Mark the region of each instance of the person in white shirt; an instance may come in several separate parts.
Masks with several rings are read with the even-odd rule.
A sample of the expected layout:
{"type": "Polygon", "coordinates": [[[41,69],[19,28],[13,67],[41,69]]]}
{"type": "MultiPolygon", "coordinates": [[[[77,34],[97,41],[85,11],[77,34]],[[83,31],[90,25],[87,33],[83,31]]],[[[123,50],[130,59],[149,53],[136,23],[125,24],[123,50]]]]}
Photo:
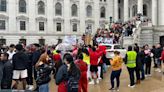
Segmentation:
{"type": "MultiPolygon", "coordinates": [[[[13,44],[11,44],[8,51],[6,52],[9,54],[9,58],[7,59],[12,60],[13,55],[16,53],[15,50],[15,45],[13,44]]],[[[12,61],[11,60],[11,62],[12,62],[12,61]]]]}

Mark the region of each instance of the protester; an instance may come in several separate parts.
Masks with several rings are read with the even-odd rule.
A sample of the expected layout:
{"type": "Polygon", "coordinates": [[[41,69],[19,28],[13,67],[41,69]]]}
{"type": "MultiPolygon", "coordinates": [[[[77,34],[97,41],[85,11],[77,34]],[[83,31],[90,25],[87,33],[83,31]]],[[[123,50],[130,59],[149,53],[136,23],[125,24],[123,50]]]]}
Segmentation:
{"type": "Polygon", "coordinates": [[[103,55],[104,51],[102,51],[98,53],[96,52],[96,48],[94,47],[93,46],[91,50],[91,48],[89,49],[90,57],[90,61],[91,65],[90,68],[92,79],[90,83],[92,84],[96,84],[94,82],[95,79],[96,81],[97,85],[99,83],[98,74],[98,62],[99,64],[98,59],[101,58],[99,57],[103,55]]]}
{"type": "Polygon", "coordinates": [[[14,88],[17,89],[18,82],[19,80],[23,82],[23,88],[25,91],[26,87],[26,78],[28,77],[27,73],[27,69],[28,65],[27,67],[29,61],[28,58],[27,53],[26,55],[23,51],[23,46],[21,44],[17,44],[16,47],[16,51],[17,49],[16,55],[15,53],[12,60],[13,62],[13,71],[14,69],[13,74],[13,78],[16,82],[14,84],[14,88]]]}
{"type": "Polygon", "coordinates": [[[114,90],[114,81],[115,77],[117,82],[117,87],[115,89],[117,91],[119,91],[120,81],[120,75],[122,70],[122,66],[123,60],[121,56],[120,57],[120,52],[116,51],[115,50],[114,55],[115,55],[112,60],[110,60],[111,65],[112,67],[112,71],[110,79],[111,81],[111,88],[108,90],[114,90]]]}
{"type": "Polygon", "coordinates": [[[9,54],[7,53],[2,53],[1,55],[1,59],[4,64],[3,72],[3,76],[1,86],[2,89],[11,89],[12,82],[13,70],[13,66],[11,62],[10,61],[9,59],[8,61],[9,54]]]}
{"type": "Polygon", "coordinates": [[[156,47],[157,46],[153,45],[151,51],[152,52],[154,56],[153,56],[154,68],[157,68],[157,63],[155,57],[155,53],[156,47]]]}
{"type": "Polygon", "coordinates": [[[66,53],[64,56],[64,61],[67,66],[68,76],[68,92],[78,92],[79,85],[79,81],[81,74],[80,75],[80,70],[75,64],[73,60],[73,56],[70,54],[66,53]]]}
{"type": "Polygon", "coordinates": [[[81,72],[81,76],[79,81],[79,85],[78,92],[80,92],[82,91],[80,90],[84,90],[81,92],[87,92],[88,92],[88,85],[87,72],[88,68],[87,65],[88,64],[83,61],[83,54],[82,53],[78,55],[77,58],[79,58],[75,61],[77,66],[79,67],[81,72]]]}
{"type": "Polygon", "coordinates": [[[35,89],[34,88],[33,83],[33,71],[32,58],[32,54],[31,45],[28,46],[24,49],[27,51],[25,51],[28,56],[28,61],[29,59],[27,71],[28,71],[28,76],[26,80],[27,81],[27,85],[26,89],[31,90],[35,89]]]}
{"type": "Polygon", "coordinates": [[[68,82],[67,84],[68,80],[68,76],[67,65],[65,64],[61,64],[63,65],[58,66],[59,68],[55,77],[55,81],[58,86],[58,92],[68,92],[67,89],[69,88],[67,86],[68,82]]]}
{"type": "Polygon", "coordinates": [[[90,67],[90,57],[89,52],[86,48],[82,48],[83,61],[87,64],[88,67],[87,72],[87,77],[90,81],[91,78],[90,67]]]}
{"type": "Polygon", "coordinates": [[[138,74],[138,80],[140,76],[140,71],[141,73],[141,78],[139,79],[144,80],[145,78],[145,71],[144,67],[145,63],[144,58],[145,58],[144,53],[144,49],[145,48],[141,47],[138,54],[137,55],[137,62],[138,70],[140,70],[136,72],[138,72],[137,76],[138,74]]]}
{"type": "MultiPolygon", "coordinates": [[[[160,59],[163,61],[163,67],[161,68],[164,68],[164,46],[163,49],[160,59]]],[[[163,73],[164,75],[164,71],[163,69],[163,73]]]]}
{"type": "Polygon", "coordinates": [[[162,49],[160,44],[158,44],[156,45],[155,54],[154,55],[157,67],[156,71],[161,72],[161,59],[160,58],[162,53],[162,49]]]}
{"type": "Polygon", "coordinates": [[[141,79],[142,78],[143,81],[145,75],[143,74],[145,73],[141,71],[145,71],[141,69],[143,69],[144,55],[145,54],[141,52],[144,50],[140,49],[142,50],[138,49],[138,53],[136,50],[137,55],[136,62],[136,75],[137,81],[136,79],[136,84],[140,84],[141,79]],[[142,73],[142,77],[141,77],[141,73],[142,73]]]}
{"type": "MultiPolygon", "coordinates": [[[[35,43],[36,44],[32,44],[32,53],[33,51],[32,56],[32,66],[34,67],[33,71],[34,69],[34,78],[36,81],[37,73],[35,69],[35,66],[39,59],[41,54],[40,45],[35,43]]],[[[37,92],[38,88],[38,87],[37,84],[35,89],[37,92]]]]}
{"type": "Polygon", "coordinates": [[[132,88],[134,88],[135,87],[135,83],[134,72],[136,68],[136,63],[137,53],[136,52],[132,50],[132,46],[128,46],[128,51],[125,58],[125,63],[127,67],[129,73],[130,79],[130,84],[128,86],[132,88]]]}
{"type": "MultiPolygon", "coordinates": [[[[15,46],[16,45],[12,44],[9,46],[9,50],[6,52],[9,54],[9,58],[7,59],[12,60],[13,56],[16,52],[15,51],[15,46]]],[[[11,60],[11,62],[12,62],[12,61],[11,60]]]]}
{"type": "Polygon", "coordinates": [[[35,66],[37,71],[37,75],[36,82],[39,88],[39,92],[49,92],[49,84],[47,83],[49,83],[51,79],[50,75],[52,70],[52,66],[51,68],[49,64],[50,64],[50,63],[48,54],[46,52],[40,56],[39,60],[36,64],[36,66],[35,66]]]}
{"type": "Polygon", "coordinates": [[[4,67],[1,55],[3,53],[0,53],[0,89],[1,91],[1,86],[3,75],[3,69],[4,67]]]}
{"type": "Polygon", "coordinates": [[[145,50],[144,51],[145,55],[145,59],[144,59],[146,64],[145,73],[145,77],[151,76],[151,56],[153,56],[151,52],[151,50],[150,50],[148,45],[146,45],[144,46],[145,50]]]}

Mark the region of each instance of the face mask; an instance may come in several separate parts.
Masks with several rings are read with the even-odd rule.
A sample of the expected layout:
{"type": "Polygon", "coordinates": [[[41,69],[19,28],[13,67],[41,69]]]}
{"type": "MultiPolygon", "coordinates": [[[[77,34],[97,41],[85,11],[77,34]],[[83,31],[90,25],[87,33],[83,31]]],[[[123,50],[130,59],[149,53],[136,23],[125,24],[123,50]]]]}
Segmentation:
{"type": "Polygon", "coordinates": [[[71,69],[70,68],[70,64],[67,64],[67,70],[71,69]]]}

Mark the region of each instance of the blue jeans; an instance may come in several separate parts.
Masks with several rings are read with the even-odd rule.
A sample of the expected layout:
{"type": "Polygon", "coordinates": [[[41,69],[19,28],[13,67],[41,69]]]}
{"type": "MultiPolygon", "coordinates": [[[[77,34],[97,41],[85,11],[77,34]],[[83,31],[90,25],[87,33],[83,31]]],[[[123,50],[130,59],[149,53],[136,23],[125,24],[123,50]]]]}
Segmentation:
{"type": "Polygon", "coordinates": [[[113,89],[114,87],[114,79],[116,78],[117,83],[117,87],[121,86],[120,85],[120,75],[122,70],[120,69],[121,70],[113,71],[112,71],[110,79],[111,81],[111,85],[113,89]]]}
{"type": "Polygon", "coordinates": [[[145,75],[144,64],[142,64],[141,71],[141,80],[145,79],[145,75]]]}
{"type": "Polygon", "coordinates": [[[48,83],[40,85],[39,86],[39,92],[49,92],[49,87],[48,83]]]}

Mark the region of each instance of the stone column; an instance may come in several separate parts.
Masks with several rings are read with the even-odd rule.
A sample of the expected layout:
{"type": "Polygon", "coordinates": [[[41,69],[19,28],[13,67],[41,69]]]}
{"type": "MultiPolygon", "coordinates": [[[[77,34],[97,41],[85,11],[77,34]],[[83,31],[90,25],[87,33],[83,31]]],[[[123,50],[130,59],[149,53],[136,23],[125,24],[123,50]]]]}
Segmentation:
{"type": "Polygon", "coordinates": [[[128,21],[129,19],[129,0],[124,0],[124,21],[128,21]]]}
{"type": "Polygon", "coordinates": [[[153,25],[157,25],[157,14],[158,16],[157,12],[158,14],[157,10],[158,12],[157,5],[157,0],[152,0],[152,23],[153,25]]]}
{"type": "Polygon", "coordinates": [[[138,0],[138,12],[137,13],[143,14],[143,0],[138,0]]]}
{"type": "Polygon", "coordinates": [[[119,17],[118,19],[118,0],[114,0],[114,20],[115,22],[118,21],[119,17]]]}

